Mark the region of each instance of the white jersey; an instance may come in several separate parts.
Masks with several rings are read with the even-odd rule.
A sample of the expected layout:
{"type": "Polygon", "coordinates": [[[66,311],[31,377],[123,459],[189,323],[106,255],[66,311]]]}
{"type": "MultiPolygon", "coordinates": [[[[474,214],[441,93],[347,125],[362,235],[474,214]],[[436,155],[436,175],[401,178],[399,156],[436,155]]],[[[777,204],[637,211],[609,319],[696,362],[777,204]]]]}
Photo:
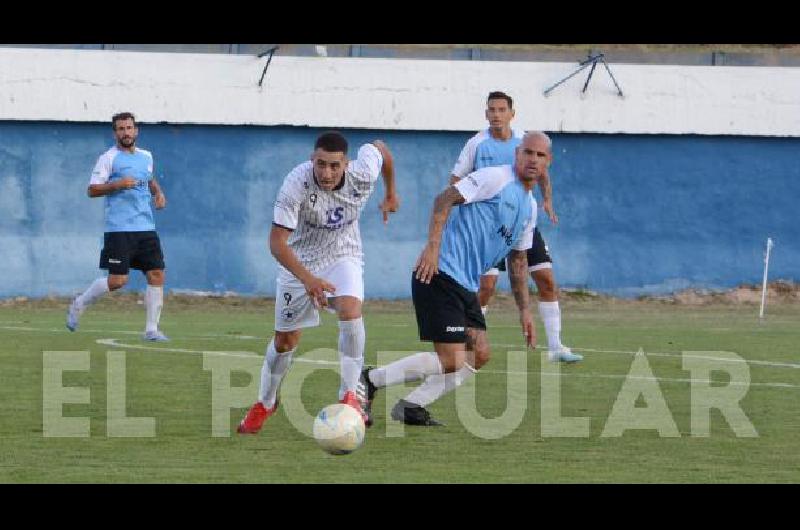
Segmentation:
{"type": "MultiPolygon", "coordinates": [[[[317,185],[311,161],[298,165],[287,175],[275,201],[273,223],[293,231],[288,240],[288,244],[304,267],[314,274],[342,258],[356,258],[363,263],[363,254],[358,220],[365,204],[373,191],[383,163],[383,158],[379,150],[372,144],[364,144],[359,149],[357,159],[349,162],[341,184],[333,191],[325,191],[317,185]]],[[[295,277],[279,263],[279,280],[290,281],[295,277]]]]}

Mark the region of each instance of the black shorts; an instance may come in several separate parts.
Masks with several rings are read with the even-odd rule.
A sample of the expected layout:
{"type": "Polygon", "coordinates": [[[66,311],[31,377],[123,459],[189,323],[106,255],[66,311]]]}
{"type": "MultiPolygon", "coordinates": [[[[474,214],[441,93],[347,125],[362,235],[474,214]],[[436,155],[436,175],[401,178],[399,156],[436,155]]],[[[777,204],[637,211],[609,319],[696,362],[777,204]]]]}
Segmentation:
{"type": "Polygon", "coordinates": [[[416,279],[415,272],[412,272],[412,298],[416,314],[420,340],[447,343],[466,343],[466,328],[486,329],[486,323],[479,304],[476,293],[467,290],[446,274],[441,272],[433,276],[430,284],[425,284],[416,279]]]}
{"type": "MultiPolygon", "coordinates": [[[[552,260],[549,254],[547,247],[537,226],[534,231],[532,247],[527,252],[527,257],[529,270],[535,267],[536,269],[549,268],[549,266],[543,266],[543,264],[552,264],[552,260]]],[[[506,263],[506,257],[494,266],[500,271],[503,272],[507,270],[506,263]]]]}
{"type": "Polygon", "coordinates": [[[128,275],[130,267],[144,272],[165,268],[163,255],[158,234],[154,231],[143,231],[141,232],[105,232],[104,237],[104,247],[101,252],[99,268],[108,270],[110,275],[128,275]]]}
{"type": "Polygon", "coordinates": [[[537,269],[546,268],[541,265],[545,264],[552,264],[552,260],[550,256],[546,245],[537,226],[534,231],[532,247],[527,252],[527,256],[529,269],[535,266],[537,269]]]}

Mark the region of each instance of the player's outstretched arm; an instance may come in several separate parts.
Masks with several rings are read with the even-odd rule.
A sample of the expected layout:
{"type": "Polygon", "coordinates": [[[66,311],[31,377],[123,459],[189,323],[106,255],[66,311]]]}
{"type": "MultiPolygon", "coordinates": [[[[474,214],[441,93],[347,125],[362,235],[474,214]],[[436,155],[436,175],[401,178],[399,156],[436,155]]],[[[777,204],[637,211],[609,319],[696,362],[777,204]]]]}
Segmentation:
{"type": "Polygon", "coordinates": [[[87,195],[92,198],[104,196],[121,190],[134,188],[137,184],[135,179],[132,177],[125,177],[113,182],[109,182],[102,184],[89,184],[87,191],[87,195]]]}
{"type": "Polygon", "coordinates": [[[153,198],[156,209],[163,209],[166,205],[166,198],[161,188],[157,181],[154,178],[149,181],[149,190],[153,198]]]}
{"type": "Polygon", "coordinates": [[[509,253],[509,274],[511,287],[520,315],[520,324],[528,346],[532,348],[536,346],[536,333],[529,307],[528,278],[528,270],[527,251],[514,249],[509,253]]]}
{"type": "Polygon", "coordinates": [[[371,143],[380,151],[383,161],[381,170],[384,182],[385,194],[384,200],[379,205],[379,209],[381,210],[384,224],[388,224],[388,219],[389,213],[395,213],[399,208],[399,197],[396,190],[395,180],[394,163],[392,154],[387,145],[382,140],[376,140],[371,143]]]}
{"type": "Polygon", "coordinates": [[[317,307],[325,307],[328,302],[324,292],[335,293],[335,287],[331,284],[322,279],[315,276],[305,268],[288,245],[288,238],[291,233],[289,229],[273,224],[270,234],[270,241],[269,239],[270,250],[275,259],[298,279],[304,286],[308,295],[311,297],[317,307]]]}
{"type": "Polygon", "coordinates": [[[552,200],[552,188],[548,169],[545,168],[538,180],[541,189],[543,200],[543,207],[545,212],[553,223],[554,224],[558,224],[558,217],[555,212],[552,200]]]}
{"type": "Polygon", "coordinates": [[[439,252],[443,230],[453,205],[465,203],[465,198],[454,186],[450,186],[436,197],[429,227],[429,234],[427,243],[415,264],[416,278],[424,283],[430,283],[431,279],[438,271],[438,264],[439,252]]]}

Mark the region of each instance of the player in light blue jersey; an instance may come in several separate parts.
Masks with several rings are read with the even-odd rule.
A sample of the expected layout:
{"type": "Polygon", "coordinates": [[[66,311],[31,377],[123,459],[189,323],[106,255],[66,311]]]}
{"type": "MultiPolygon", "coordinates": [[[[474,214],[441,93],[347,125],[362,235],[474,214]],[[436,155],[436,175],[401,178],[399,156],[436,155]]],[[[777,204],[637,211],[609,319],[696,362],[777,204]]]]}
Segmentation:
{"type": "MultiPolygon", "coordinates": [[[[451,184],[459,180],[469,173],[483,167],[513,163],[513,149],[521,142],[522,133],[510,126],[515,114],[512,98],[503,92],[490,92],[487,101],[486,118],[489,123],[489,128],[479,132],[466,143],[452,171],[451,184]]],[[[558,298],[558,289],[552,268],[552,261],[546,244],[537,226],[534,232],[533,246],[528,253],[529,272],[537,286],[539,302],[538,307],[545,329],[548,346],[548,356],[551,361],[572,362],[580,361],[583,357],[574,353],[560,342],[561,316],[558,298]]],[[[505,259],[501,260],[482,275],[478,298],[484,315],[495,292],[499,273],[505,270],[505,259]]],[[[552,202],[552,190],[548,171],[544,171],[538,181],[542,193],[544,210],[555,225],[558,221],[552,202]]]]}
{"type": "Polygon", "coordinates": [[[412,425],[439,425],[424,407],[465,380],[489,361],[490,353],[485,321],[477,297],[481,274],[508,254],[512,290],[519,310],[521,327],[528,346],[535,347],[536,336],[529,307],[527,280],[527,250],[532,246],[532,236],[536,221],[536,206],[531,191],[550,160],[549,137],[539,132],[526,134],[515,152],[514,165],[483,168],[469,174],[437,196],[430,224],[428,242],[417,261],[412,280],[412,296],[421,340],[433,342],[435,352],[422,352],[404,358],[383,367],[364,370],[361,380],[364,401],[371,404],[377,388],[413,380],[426,379],[425,383],[395,405],[391,417],[412,425]],[[427,385],[427,378],[437,378],[439,385],[427,385]]]}
{"type": "Polygon", "coordinates": [[[85,292],[75,298],[68,309],[66,325],[71,332],[77,329],[80,317],[85,309],[105,293],[119,289],[127,283],[130,268],[141,270],[146,276],[148,285],[145,292],[146,322],[144,340],[163,341],[169,340],[158,328],[163,301],[164,260],[159,238],[156,232],[151,202],[159,209],[166,207],[166,197],[153,176],[153,158],[151,152],[135,147],[138,131],[134,115],[124,111],[111,117],[116,144],[100,156],[93,171],[87,192],[90,197],[105,197],[105,222],[104,245],[100,259],[100,268],[109,270],[108,277],[101,277],[94,281],[85,292]]]}

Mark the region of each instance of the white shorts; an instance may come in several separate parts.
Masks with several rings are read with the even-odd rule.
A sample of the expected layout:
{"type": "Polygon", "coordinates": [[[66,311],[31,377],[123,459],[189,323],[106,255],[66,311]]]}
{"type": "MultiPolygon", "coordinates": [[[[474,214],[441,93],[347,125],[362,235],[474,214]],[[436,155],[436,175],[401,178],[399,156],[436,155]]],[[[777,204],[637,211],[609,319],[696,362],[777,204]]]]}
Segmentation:
{"type": "MultiPolygon", "coordinates": [[[[282,281],[280,274],[277,282],[275,312],[275,331],[293,331],[301,328],[318,326],[320,322],[319,313],[301,282],[293,276],[287,281],[282,281]]],[[[336,290],[334,294],[328,294],[328,297],[349,296],[355,297],[362,301],[364,297],[363,274],[363,269],[361,261],[355,258],[342,258],[321,271],[316,276],[329,282],[335,286],[336,290]]]]}

